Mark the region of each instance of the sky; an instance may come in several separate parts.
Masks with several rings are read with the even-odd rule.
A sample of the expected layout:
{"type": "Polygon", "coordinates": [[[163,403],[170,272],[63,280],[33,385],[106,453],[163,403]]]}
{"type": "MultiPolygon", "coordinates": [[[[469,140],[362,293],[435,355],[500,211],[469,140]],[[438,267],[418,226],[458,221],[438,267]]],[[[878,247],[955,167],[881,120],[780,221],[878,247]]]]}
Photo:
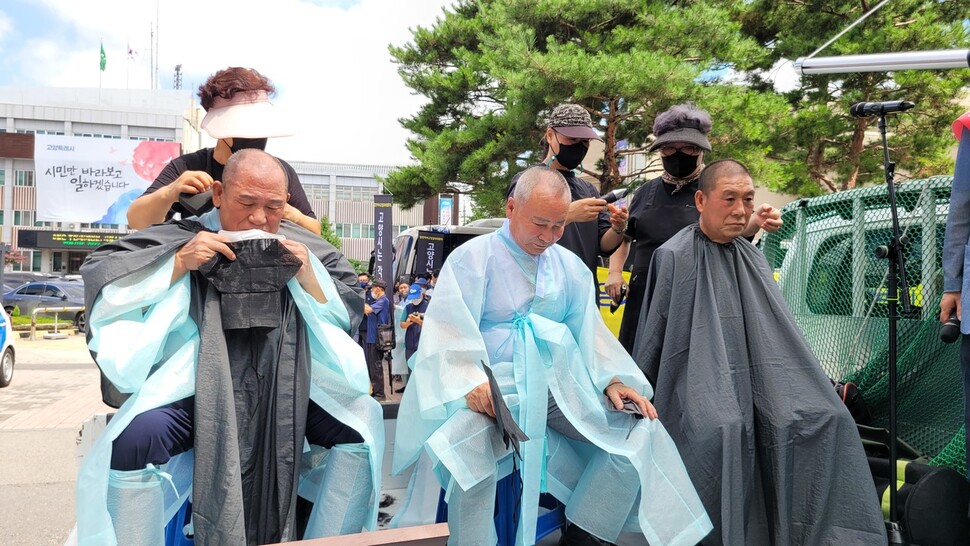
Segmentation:
{"type": "Polygon", "coordinates": [[[151,57],[152,29],[157,33],[158,78],[161,89],[174,89],[174,66],[182,64],[182,88],[194,91],[215,71],[230,66],[253,67],[271,79],[279,91],[273,102],[284,114],[296,120],[301,131],[295,136],[270,140],[267,150],[287,160],[388,165],[403,165],[412,161],[404,143],[410,134],[397,121],[415,113],[425,99],[404,86],[388,51],[388,44],[403,45],[410,41],[412,28],[432,26],[452,0],[193,0],[4,0],[0,5],[0,85],[98,88],[132,89],[150,89],[152,84],[151,57]],[[103,42],[106,58],[106,71],[99,71],[100,46],[103,42]]]}

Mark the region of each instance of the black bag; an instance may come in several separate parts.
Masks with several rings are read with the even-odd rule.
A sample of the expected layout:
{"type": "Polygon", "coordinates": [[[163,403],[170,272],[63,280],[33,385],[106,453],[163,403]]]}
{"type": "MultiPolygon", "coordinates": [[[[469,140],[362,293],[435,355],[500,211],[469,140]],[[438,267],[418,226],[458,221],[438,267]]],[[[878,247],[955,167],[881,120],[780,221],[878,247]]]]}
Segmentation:
{"type": "Polygon", "coordinates": [[[858,388],[854,383],[850,382],[843,383],[830,378],[837,394],[847,408],[855,422],[860,425],[867,425],[872,419],[871,413],[865,403],[858,388]]]}
{"type": "MultiPolygon", "coordinates": [[[[961,546],[966,544],[969,531],[967,515],[970,502],[970,485],[961,474],[951,469],[902,460],[897,461],[897,497],[895,521],[899,523],[908,544],[915,546],[961,546]]],[[[884,517],[888,517],[889,459],[869,457],[869,462],[878,493],[882,501],[884,517]]]]}
{"type": "Polygon", "coordinates": [[[377,327],[377,346],[380,351],[386,352],[390,352],[396,347],[395,330],[393,323],[387,324],[379,324],[377,327]]]}

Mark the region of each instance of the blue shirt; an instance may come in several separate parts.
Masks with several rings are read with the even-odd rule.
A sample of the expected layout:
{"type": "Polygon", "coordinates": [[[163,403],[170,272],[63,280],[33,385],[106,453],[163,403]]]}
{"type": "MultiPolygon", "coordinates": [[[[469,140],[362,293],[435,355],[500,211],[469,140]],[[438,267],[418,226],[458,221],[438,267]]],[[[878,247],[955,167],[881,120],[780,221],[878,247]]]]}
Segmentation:
{"type": "MultiPolygon", "coordinates": [[[[412,351],[416,350],[419,342],[422,326],[413,322],[405,331],[405,348],[412,351]]],[[[416,303],[407,304],[402,315],[401,322],[405,322],[411,313],[425,313],[428,306],[428,298],[424,297],[420,302],[416,303]]]]}
{"type": "Polygon", "coordinates": [[[377,325],[390,323],[390,312],[391,304],[385,295],[370,303],[373,312],[367,316],[367,324],[366,343],[377,343],[377,325]]]}

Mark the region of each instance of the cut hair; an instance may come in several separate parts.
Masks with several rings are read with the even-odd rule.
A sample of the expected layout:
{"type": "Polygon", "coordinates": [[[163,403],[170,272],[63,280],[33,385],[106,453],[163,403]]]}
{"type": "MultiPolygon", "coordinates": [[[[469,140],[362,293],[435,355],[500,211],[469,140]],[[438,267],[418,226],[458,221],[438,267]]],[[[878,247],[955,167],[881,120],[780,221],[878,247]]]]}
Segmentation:
{"type": "Polygon", "coordinates": [[[525,170],[518,178],[513,192],[511,197],[521,203],[526,202],[532,195],[539,184],[545,184],[550,186],[556,196],[561,197],[568,201],[571,196],[568,184],[562,174],[556,170],[543,166],[534,166],[525,170]]]}
{"type": "Polygon", "coordinates": [[[698,183],[698,189],[706,195],[709,195],[721,178],[742,175],[752,178],[748,169],[739,161],[732,159],[721,159],[706,165],[702,171],[698,183]]]}

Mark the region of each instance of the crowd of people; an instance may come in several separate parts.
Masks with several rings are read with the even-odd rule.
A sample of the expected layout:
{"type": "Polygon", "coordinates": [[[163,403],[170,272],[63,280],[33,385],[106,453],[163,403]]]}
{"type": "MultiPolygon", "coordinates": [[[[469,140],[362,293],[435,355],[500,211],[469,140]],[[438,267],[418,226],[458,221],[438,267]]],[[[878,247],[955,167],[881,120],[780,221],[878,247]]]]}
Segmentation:
{"type": "MultiPolygon", "coordinates": [[[[729,159],[706,163],[713,123],[706,111],[680,104],[657,116],[649,151],[660,155],[664,172],[639,187],[627,207],[607,203],[591,183],[577,175],[592,140],[600,138],[585,107],[561,103],[550,110],[541,141],[543,160],[510,178],[503,227],[454,249],[440,270],[396,282],[355,272],[340,252],[319,237],[319,225],[291,166],[263,151],[267,139],[290,131],[272,113],[272,84],[255,70],[229,67],[199,87],[206,114],[202,127],[217,140],[216,147],[176,158],[129,211],[129,224],[142,230],[96,250],[83,266],[89,315],[89,347],[121,406],[79,471],[77,537],[80,544],[162,544],[164,523],[191,496],[191,530],[197,544],[263,544],[376,530],[384,449],[383,401],[388,397],[385,367],[390,354],[383,332],[401,330],[409,373],[399,408],[393,463],[395,473],[417,464],[408,495],[443,489],[451,544],[496,544],[493,510],[499,480],[516,473],[522,490],[513,510],[517,544],[534,544],[540,494],[548,492],[564,504],[563,545],[611,544],[624,532],[640,533],[651,545],[828,544],[886,544],[886,531],[857,430],[794,322],[764,258],[748,238],[783,225],[778,209],[754,204],[754,179],[742,163],[729,159]],[[619,341],[606,329],[597,302],[596,267],[608,257],[611,268],[605,292],[618,301],[627,288],[620,273],[628,261],[633,265],[619,341]],[[297,495],[314,503],[306,522],[297,516],[297,495]]],[[[409,522],[433,522],[434,513],[418,515],[409,522]]]]}

